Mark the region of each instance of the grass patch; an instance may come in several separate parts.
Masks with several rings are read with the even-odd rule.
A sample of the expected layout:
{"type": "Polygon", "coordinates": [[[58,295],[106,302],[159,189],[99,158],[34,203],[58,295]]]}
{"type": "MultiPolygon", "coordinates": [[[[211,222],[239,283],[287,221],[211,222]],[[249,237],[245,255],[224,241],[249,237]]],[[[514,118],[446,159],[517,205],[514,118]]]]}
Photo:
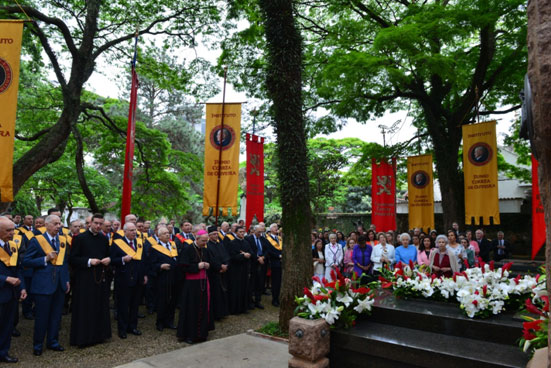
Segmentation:
{"type": "Polygon", "coordinates": [[[288,338],[288,333],[282,331],[278,323],[276,322],[270,322],[255,331],[272,336],[280,337],[284,338],[288,338]]]}

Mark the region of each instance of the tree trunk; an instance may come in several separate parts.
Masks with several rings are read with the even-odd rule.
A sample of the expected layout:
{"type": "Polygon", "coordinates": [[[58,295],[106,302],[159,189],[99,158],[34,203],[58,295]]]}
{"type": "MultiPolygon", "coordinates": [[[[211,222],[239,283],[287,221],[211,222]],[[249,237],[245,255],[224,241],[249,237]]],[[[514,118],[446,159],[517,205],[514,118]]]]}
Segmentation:
{"type": "MultiPolygon", "coordinates": [[[[533,98],[532,108],[534,131],[532,142],[535,149],[534,153],[539,162],[539,185],[547,230],[546,241],[546,283],[547,293],[551,296],[551,123],[551,96],[548,89],[551,84],[551,73],[548,68],[551,61],[551,44],[549,40],[551,36],[551,29],[549,25],[551,18],[551,2],[542,0],[528,0],[528,72],[533,98]]],[[[547,367],[551,367],[551,337],[548,333],[547,367]]],[[[548,323],[548,331],[551,331],[551,318],[548,323]]]]}
{"type": "Polygon", "coordinates": [[[72,130],[77,145],[76,150],[75,159],[75,163],[77,174],[78,179],[82,190],[89,203],[92,213],[98,213],[100,212],[96,201],[94,196],[87,183],[84,171],[84,161],[83,146],[82,137],[77,127],[75,125],[72,130]]]}
{"type": "Polygon", "coordinates": [[[284,238],[283,265],[283,279],[280,299],[281,305],[279,323],[283,330],[288,330],[288,322],[292,318],[295,307],[294,296],[303,296],[303,287],[309,285],[313,274],[310,241],[311,211],[309,197],[309,184],[307,170],[307,153],[305,127],[303,117],[301,68],[302,70],[302,39],[297,29],[293,15],[293,0],[259,0],[263,16],[267,45],[267,86],[268,94],[273,103],[271,111],[277,136],[278,157],[280,163],[278,171],[282,209],[282,219],[284,238]]]}

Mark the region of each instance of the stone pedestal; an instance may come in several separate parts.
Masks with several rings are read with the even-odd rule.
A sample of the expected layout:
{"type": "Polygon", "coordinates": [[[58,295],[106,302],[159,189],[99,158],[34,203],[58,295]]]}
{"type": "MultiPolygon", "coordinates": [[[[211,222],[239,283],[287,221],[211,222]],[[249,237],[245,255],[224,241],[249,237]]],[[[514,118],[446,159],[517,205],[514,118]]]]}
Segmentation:
{"type": "Polygon", "coordinates": [[[329,353],[330,343],[330,331],[329,326],[323,319],[311,320],[295,317],[289,322],[289,353],[294,356],[289,360],[289,368],[324,368],[329,367],[329,359],[325,357],[329,353]]]}

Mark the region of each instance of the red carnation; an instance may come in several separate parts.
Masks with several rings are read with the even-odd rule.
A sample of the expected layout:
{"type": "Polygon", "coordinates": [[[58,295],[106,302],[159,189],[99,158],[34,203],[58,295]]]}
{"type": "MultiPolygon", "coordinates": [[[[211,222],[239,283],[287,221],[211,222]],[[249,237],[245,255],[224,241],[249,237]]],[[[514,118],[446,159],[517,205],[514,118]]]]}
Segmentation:
{"type": "Polygon", "coordinates": [[[526,309],[531,313],[536,314],[543,316],[543,314],[532,302],[530,298],[527,298],[525,302],[526,309]]]}

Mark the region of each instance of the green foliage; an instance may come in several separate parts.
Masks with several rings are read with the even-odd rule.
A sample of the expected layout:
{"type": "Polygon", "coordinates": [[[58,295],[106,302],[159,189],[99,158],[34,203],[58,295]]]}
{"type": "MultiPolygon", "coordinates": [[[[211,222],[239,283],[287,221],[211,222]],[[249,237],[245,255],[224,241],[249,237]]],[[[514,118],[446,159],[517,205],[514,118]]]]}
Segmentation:
{"type": "Polygon", "coordinates": [[[278,323],[279,322],[271,321],[273,322],[269,322],[260,328],[255,331],[268,335],[285,338],[288,338],[288,332],[283,331],[278,323]]]}

